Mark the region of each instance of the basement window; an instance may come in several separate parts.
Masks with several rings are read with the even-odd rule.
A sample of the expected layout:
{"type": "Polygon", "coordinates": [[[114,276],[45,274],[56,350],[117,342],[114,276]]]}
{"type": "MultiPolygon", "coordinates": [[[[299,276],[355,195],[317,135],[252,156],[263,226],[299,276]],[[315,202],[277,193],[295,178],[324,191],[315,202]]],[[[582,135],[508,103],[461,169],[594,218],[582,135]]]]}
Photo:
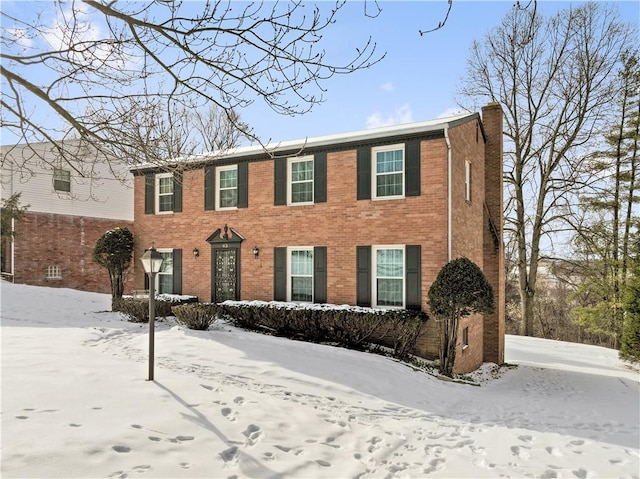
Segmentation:
{"type": "Polygon", "coordinates": [[[48,265],[46,269],[45,276],[46,280],[55,280],[62,279],[62,270],[61,266],[57,265],[48,265]]]}

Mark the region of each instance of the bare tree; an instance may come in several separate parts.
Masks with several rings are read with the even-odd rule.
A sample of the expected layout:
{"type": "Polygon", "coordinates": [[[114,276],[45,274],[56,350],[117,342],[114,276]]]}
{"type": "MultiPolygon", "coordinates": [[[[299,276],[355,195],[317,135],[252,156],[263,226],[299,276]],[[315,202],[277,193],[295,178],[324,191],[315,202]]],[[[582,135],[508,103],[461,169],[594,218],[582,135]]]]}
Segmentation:
{"type": "Polygon", "coordinates": [[[273,3],[191,2],[155,0],[150,2],[75,1],[23,4],[18,8],[3,7],[0,59],[2,83],[2,126],[25,143],[52,142],[63,158],[70,154],[61,139],[73,137],[102,150],[109,144],[109,154],[119,150],[124,155],[136,145],[123,143],[117,132],[134,128],[136,119],[127,107],[136,103],[138,112],[161,107],[168,113],[181,104],[185,108],[199,110],[215,105],[235,128],[251,133],[234,112],[261,98],[276,112],[287,115],[303,114],[323,100],[324,82],[335,75],[351,73],[370,66],[382,58],[369,37],[358,47],[332,52],[331,60],[323,48],[323,39],[346,3],[310,5],[300,1],[273,3]]]}
{"type": "Polygon", "coordinates": [[[613,96],[613,74],[624,49],[634,37],[627,26],[620,21],[616,11],[608,5],[590,2],[563,10],[548,18],[543,18],[534,4],[528,8],[514,7],[504,18],[499,26],[486,35],[483,41],[474,42],[468,62],[466,79],[461,90],[463,96],[484,101],[497,101],[503,106],[505,113],[505,182],[509,198],[506,207],[506,229],[516,237],[519,287],[523,318],[523,334],[532,335],[534,322],[534,302],[539,261],[544,258],[540,244],[565,227],[563,221],[576,202],[577,195],[590,179],[580,176],[590,143],[599,131],[613,96]]]}

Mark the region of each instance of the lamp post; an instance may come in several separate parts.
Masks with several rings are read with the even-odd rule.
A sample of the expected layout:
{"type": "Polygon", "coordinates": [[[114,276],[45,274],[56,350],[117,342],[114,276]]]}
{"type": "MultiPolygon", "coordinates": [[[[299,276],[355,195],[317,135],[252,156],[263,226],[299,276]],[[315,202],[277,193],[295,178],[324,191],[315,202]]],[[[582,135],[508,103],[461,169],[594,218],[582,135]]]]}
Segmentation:
{"type": "Polygon", "coordinates": [[[154,381],[154,332],[155,310],[155,276],[160,271],[163,260],[162,256],[153,246],[145,252],[141,258],[145,272],[149,278],[149,364],[148,381],[154,381]]]}

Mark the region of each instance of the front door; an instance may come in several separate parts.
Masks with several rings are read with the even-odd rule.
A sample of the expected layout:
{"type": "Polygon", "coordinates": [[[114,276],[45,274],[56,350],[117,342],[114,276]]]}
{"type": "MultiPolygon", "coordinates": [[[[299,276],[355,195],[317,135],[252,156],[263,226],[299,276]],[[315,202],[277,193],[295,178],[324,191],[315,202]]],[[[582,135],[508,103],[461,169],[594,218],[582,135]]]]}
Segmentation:
{"type": "Polygon", "coordinates": [[[217,303],[229,300],[239,300],[238,276],[239,272],[238,263],[238,248],[232,248],[224,249],[214,248],[212,257],[213,261],[212,269],[213,273],[213,296],[212,300],[217,303]]]}

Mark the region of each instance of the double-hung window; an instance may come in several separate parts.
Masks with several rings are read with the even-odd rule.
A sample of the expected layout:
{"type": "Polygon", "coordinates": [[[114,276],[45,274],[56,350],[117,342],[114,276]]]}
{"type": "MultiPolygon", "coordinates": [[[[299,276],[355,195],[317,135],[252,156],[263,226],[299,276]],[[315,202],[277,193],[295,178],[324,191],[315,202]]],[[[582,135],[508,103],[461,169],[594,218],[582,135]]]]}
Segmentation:
{"type": "Polygon", "coordinates": [[[174,206],[174,178],[172,173],[164,173],[156,175],[157,213],[173,212],[174,206]]]}
{"type": "Polygon", "coordinates": [[[288,272],[289,270],[288,300],[296,302],[313,302],[313,282],[314,272],[313,247],[290,247],[288,256],[289,262],[288,272]]]}
{"type": "Polygon", "coordinates": [[[400,308],[404,307],[405,301],[404,295],[405,289],[405,251],[404,246],[375,246],[373,249],[373,270],[375,273],[373,280],[373,306],[382,307],[396,307],[400,308]]]}
{"type": "Polygon", "coordinates": [[[288,161],[288,176],[289,180],[288,189],[288,204],[310,204],[314,202],[314,158],[310,156],[298,158],[290,158],[288,161]]]}
{"type": "Polygon", "coordinates": [[[55,191],[60,192],[70,193],[71,189],[71,184],[70,171],[60,168],[54,168],[53,177],[53,185],[55,191]]]}
{"type": "Polygon", "coordinates": [[[166,250],[159,249],[158,252],[163,256],[163,262],[160,270],[156,277],[156,292],[159,294],[174,294],[173,287],[173,250],[170,249],[166,250]]]}
{"type": "Polygon", "coordinates": [[[404,174],[405,167],[404,162],[404,144],[372,148],[372,155],[372,184],[373,198],[396,198],[404,196],[404,187],[405,183],[404,174]]]}
{"type": "Polygon", "coordinates": [[[228,165],[230,166],[217,167],[216,170],[217,197],[216,204],[216,209],[220,210],[225,209],[237,208],[238,192],[238,169],[237,165],[228,165]]]}

